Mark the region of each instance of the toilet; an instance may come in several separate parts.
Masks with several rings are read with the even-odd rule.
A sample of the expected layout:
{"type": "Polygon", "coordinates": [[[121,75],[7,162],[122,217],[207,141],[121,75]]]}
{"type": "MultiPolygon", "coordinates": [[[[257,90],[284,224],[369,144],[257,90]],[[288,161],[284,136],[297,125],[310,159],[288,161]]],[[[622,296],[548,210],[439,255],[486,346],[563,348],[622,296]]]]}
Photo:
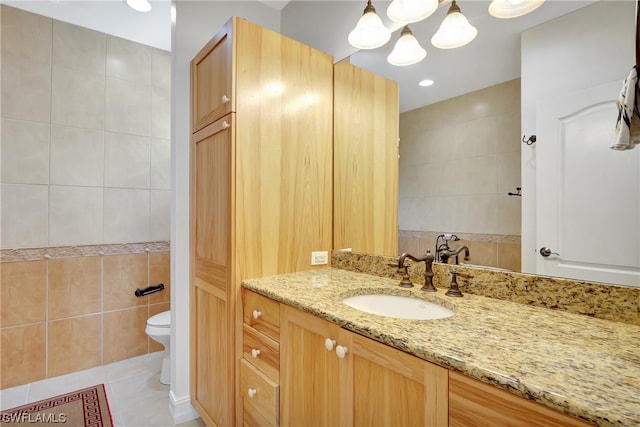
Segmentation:
{"type": "Polygon", "coordinates": [[[147,325],[145,331],[150,338],[164,346],[164,350],[163,359],[160,377],[160,382],[163,384],[170,384],[170,338],[171,322],[170,311],[165,311],[150,317],[147,321],[147,325]]]}

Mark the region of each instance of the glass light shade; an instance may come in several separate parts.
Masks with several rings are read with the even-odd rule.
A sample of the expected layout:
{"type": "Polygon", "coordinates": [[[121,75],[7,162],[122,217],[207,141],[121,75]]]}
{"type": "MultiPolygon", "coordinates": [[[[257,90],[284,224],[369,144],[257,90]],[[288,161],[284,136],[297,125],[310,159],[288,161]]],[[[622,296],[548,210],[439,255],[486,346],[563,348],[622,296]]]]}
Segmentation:
{"type": "Polygon", "coordinates": [[[414,64],[424,59],[427,54],[426,50],[422,48],[412,33],[408,26],[405,26],[402,31],[400,37],[396,43],[392,52],[388,55],[387,60],[390,64],[397,66],[405,66],[414,64]]]}
{"type": "Polygon", "coordinates": [[[443,49],[450,49],[460,47],[472,41],[477,36],[477,29],[470,24],[464,15],[460,12],[460,8],[456,4],[455,0],[453,0],[452,4],[445,18],[441,24],[436,34],[432,37],[431,41],[434,46],[443,49]]]}
{"type": "Polygon", "coordinates": [[[393,0],[387,9],[387,15],[392,20],[399,23],[406,24],[420,21],[432,15],[437,9],[439,4],[438,0],[393,0]]]}
{"type": "Polygon", "coordinates": [[[358,22],[355,28],[349,33],[348,40],[351,45],[359,49],[374,49],[383,45],[388,42],[391,37],[391,33],[384,25],[369,1],[367,6],[364,11],[363,15],[358,22]]]}
{"type": "Polygon", "coordinates": [[[152,7],[149,1],[145,0],[125,0],[126,4],[133,9],[140,12],[147,12],[151,11],[152,7]]]}
{"type": "Polygon", "coordinates": [[[497,18],[513,18],[521,16],[530,12],[536,9],[543,4],[545,0],[493,0],[489,6],[488,10],[491,15],[497,18]]]}

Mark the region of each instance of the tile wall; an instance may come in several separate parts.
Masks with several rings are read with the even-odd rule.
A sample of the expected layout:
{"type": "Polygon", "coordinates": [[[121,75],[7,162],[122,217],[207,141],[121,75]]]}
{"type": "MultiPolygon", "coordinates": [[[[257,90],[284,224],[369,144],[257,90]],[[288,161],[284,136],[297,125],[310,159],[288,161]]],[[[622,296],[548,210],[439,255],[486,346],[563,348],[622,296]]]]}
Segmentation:
{"type": "Polygon", "coordinates": [[[442,233],[457,234],[471,250],[471,263],[502,267],[520,271],[521,197],[507,195],[520,187],[520,150],[522,145],[520,131],[520,79],[510,81],[400,114],[399,224],[400,232],[399,252],[418,250],[423,253],[426,247],[435,247],[435,238],[442,233]]]}
{"type": "Polygon", "coordinates": [[[1,155],[0,184],[1,209],[0,244],[0,385],[2,389],[103,364],[162,349],[160,345],[149,340],[144,331],[147,317],[169,309],[170,155],[170,53],[0,4],[1,81],[0,86],[0,129],[1,155]],[[163,282],[166,290],[143,298],[135,298],[134,290],[163,282]]]}

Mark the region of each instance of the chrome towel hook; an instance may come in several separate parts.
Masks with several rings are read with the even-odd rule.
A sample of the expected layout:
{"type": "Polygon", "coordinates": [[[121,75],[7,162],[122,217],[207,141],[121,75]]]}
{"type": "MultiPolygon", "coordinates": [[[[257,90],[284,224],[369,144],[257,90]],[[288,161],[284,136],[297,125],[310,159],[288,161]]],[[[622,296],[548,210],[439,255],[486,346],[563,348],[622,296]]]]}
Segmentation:
{"type": "Polygon", "coordinates": [[[527,135],[523,135],[522,142],[527,145],[531,145],[536,142],[536,135],[532,135],[528,138],[530,139],[525,140],[526,136],[527,135]]]}

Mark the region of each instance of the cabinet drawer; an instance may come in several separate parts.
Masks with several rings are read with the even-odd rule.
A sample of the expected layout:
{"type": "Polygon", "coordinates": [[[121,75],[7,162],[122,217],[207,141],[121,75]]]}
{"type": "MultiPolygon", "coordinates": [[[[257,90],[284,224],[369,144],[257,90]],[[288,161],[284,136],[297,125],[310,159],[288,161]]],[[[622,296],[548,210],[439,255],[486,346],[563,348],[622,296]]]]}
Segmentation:
{"type": "Polygon", "coordinates": [[[254,409],[266,420],[272,425],[278,425],[279,421],[279,386],[245,360],[241,358],[240,365],[240,389],[243,402],[243,407],[249,412],[254,409]]]}
{"type": "Polygon", "coordinates": [[[279,343],[264,335],[244,323],[243,328],[243,357],[258,369],[264,373],[275,382],[279,384],[279,343]]]}
{"type": "Polygon", "coordinates": [[[244,323],[275,340],[279,342],[279,304],[278,302],[251,291],[243,289],[243,317],[244,323]]]}

